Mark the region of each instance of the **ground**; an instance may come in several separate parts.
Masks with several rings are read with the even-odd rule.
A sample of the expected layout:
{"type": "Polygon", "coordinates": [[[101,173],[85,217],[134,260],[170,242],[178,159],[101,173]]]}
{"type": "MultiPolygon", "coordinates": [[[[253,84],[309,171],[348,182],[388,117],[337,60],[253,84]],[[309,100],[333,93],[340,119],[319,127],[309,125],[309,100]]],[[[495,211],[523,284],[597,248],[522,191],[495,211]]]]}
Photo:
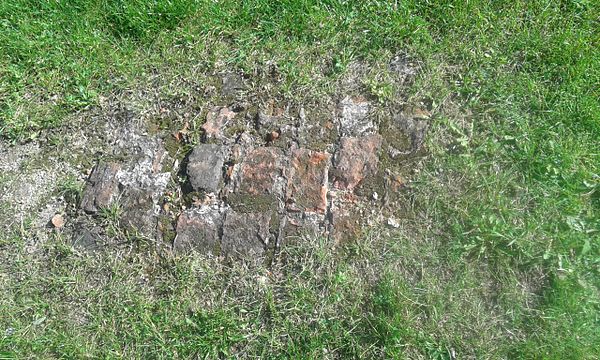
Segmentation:
{"type": "MultiPolygon", "coordinates": [[[[600,352],[600,177],[600,140],[598,6],[592,1],[463,2],[231,1],[41,1],[16,0],[0,5],[0,358],[430,358],[434,359],[493,358],[595,359],[600,352]],[[365,201],[363,208],[375,213],[352,240],[338,242],[334,237],[317,234],[286,243],[261,257],[232,258],[206,251],[173,251],[179,215],[206,202],[203,181],[191,183],[186,168],[191,150],[201,143],[219,144],[219,114],[228,117],[228,110],[245,115],[229,121],[222,137],[264,139],[263,145],[286,152],[290,137],[301,148],[332,154],[331,165],[383,175],[359,179],[344,172],[332,173],[331,181],[365,201]],[[377,169],[350,162],[357,157],[356,140],[343,140],[349,156],[337,156],[344,128],[336,122],[346,118],[339,106],[350,99],[365,99],[374,109],[369,116],[381,137],[377,169]],[[159,200],[131,191],[128,198],[87,215],[81,205],[92,171],[99,163],[120,165],[124,187],[141,184],[164,192],[159,200]],[[266,130],[279,117],[309,120],[304,133],[292,126],[266,130]],[[161,238],[140,236],[147,217],[155,215],[161,238]],[[151,172],[159,162],[162,172],[151,172]]],[[[242,193],[238,203],[271,210],[272,197],[253,203],[242,193]]],[[[327,221],[336,223],[335,210],[327,221]]],[[[359,130],[371,125],[358,122],[359,130]]]]}

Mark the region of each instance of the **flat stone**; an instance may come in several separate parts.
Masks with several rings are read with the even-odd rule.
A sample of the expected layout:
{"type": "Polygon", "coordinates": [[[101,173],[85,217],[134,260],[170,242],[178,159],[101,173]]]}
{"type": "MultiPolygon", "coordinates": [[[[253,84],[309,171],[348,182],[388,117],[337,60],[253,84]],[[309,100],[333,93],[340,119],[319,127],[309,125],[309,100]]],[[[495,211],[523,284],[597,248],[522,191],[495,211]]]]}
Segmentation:
{"type": "Polygon", "coordinates": [[[118,184],[117,175],[121,167],[118,163],[100,163],[95,166],[87,180],[87,183],[82,196],[80,207],[87,213],[97,213],[101,208],[105,208],[111,205],[118,191],[118,184]]]}
{"type": "Polygon", "coordinates": [[[285,246],[290,244],[297,243],[305,237],[314,237],[322,235],[325,233],[325,215],[317,213],[289,213],[285,215],[279,236],[279,246],[285,246]]]}
{"type": "Polygon", "coordinates": [[[285,158],[281,149],[273,147],[260,147],[252,150],[245,157],[240,165],[238,176],[239,178],[236,191],[251,195],[259,195],[282,194],[283,190],[283,179],[285,162],[285,158]]]}
{"type": "Polygon", "coordinates": [[[94,251],[99,250],[102,244],[102,239],[100,235],[102,229],[96,227],[79,222],[75,224],[73,233],[71,235],[71,245],[76,248],[85,251],[94,251]]]}
{"type": "Polygon", "coordinates": [[[206,117],[206,122],[200,127],[204,130],[206,138],[220,138],[224,135],[222,133],[223,129],[227,124],[230,121],[235,117],[236,113],[232,111],[226,107],[213,107],[213,109],[208,113],[206,117]]]}
{"type": "Polygon", "coordinates": [[[151,190],[135,188],[125,189],[122,195],[122,203],[123,213],[121,217],[121,224],[125,230],[136,235],[143,236],[150,238],[155,238],[157,234],[157,215],[154,208],[155,206],[153,198],[154,194],[151,190]]]}
{"type": "Polygon", "coordinates": [[[202,252],[214,252],[218,251],[220,243],[220,235],[223,224],[223,214],[220,209],[210,206],[206,206],[198,209],[186,210],[179,216],[176,227],[177,234],[174,240],[173,247],[174,251],[180,253],[188,252],[194,250],[202,252]]]}
{"type": "Polygon", "coordinates": [[[359,137],[343,137],[340,142],[340,148],[335,156],[333,172],[334,186],[340,189],[351,190],[355,188],[365,177],[374,175],[377,171],[379,162],[377,153],[381,146],[382,142],[382,137],[376,134],[359,137]]]}
{"type": "Polygon", "coordinates": [[[394,125],[398,127],[410,140],[410,148],[411,152],[415,152],[422,148],[429,125],[430,114],[426,109],[412,108],[397,114],[394,118],[394,125]]]}
{"type": "Polygon", "coordinates": [[[226,150],[224,146],[213,144],[200,144],[195,147],[189,158],[189,162],[187,166],[187,174],[194,190],[198,191],[202,190],[208,192],[218,192],[221,182],[226,150]]]}
{"type": "Polygon", "coordinates": [[[291,211],[322,212],[326,211],[327,202],[328,180],[327,174],[330,162],[330,154],[301,148],[293,150],[287,185],[286,199],[287,209],[291,211]]]}
{"type": "Polygon", "coordinates": [[[356,204],[349,202],[341,202],[343,203],[338,203],[332,206],[331,217],[331,228],[330,235],[336,246],[342,245],[357,239],[359,238],[362,232],[362,225],[361,223],[362,217],[356,208],[356,204]]]}
{"type": "Polygon", "coordinates": [[[273,241],[270,229],[273,213],[269,212],[259,213],[243,213],[234,211],[230,211],[226,213],[223,229],[223,235],[221,245],[221,249],[224,254],[233,255],[263,255],[268,247],[273,241]]]}
{"type": "Polygon", "coordinates": [[[374,130],[375,128],[373,121],[369,117],[370,109],[371,107],[370,102],[361,96],[346,96],[338,105],[338,117],[340,125],[340,131],[341,135],[347,135],[355,136],[364,134],[374,130]]]}
{"type": "Polygon", "coordinates": [[[232,96],[238,91],[244,89],[245,85],[242,76],[236,73],[229,73],[224,75],[222,79],[222,91],[223,95],[228,96],[232,96]]]}

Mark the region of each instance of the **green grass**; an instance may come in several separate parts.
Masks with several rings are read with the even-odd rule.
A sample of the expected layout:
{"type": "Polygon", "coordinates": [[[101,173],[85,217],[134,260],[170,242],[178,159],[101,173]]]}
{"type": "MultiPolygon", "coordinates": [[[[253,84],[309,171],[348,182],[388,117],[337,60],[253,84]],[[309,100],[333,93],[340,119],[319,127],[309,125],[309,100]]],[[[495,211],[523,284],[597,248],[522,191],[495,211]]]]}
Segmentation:
{"type": "Polygon", "coordinates": [[[59,238],[48,244],[44,257],[26,253],[20,233],[0,242],[4,260],[0,272],[0,330],[12,335],[0,335],[0,353],[8,356],[173,358],[242,356],[310,358],[336,357],[389,358],[491,358],[591,359],[600,353],[600,97],[599,5],[592,1],[399,2],[367,1],[133,1],[15,1],[0,3],[0,131],[7,142],[30,139],[118,91],[139,87],[149,73],[160,73],[166,97],[186,92],[172,79],[197,78],[197,74],[236,69],[259,74],[274,65],[281,80],[275,87],[281,96],[301,102],[337,93],[338,81],[351,73],[358,61],[373,70],[357,80],[385,104],[431,100],[434,104],[434,118],[428,140],[429,156],[411,187],[412,206],[397,235],[377,236],[343,256],[315,246],[297,250],[308,253],[270,270],[274,277],[263,285],[259,276],[268,274],[260,265],[226,265],[202,259],[168,259],[129,253],[97,259],[75,252],[59,238]],[[411,89],[397,88],[389,80],[388,60],[401,51],[422,62],[422,71],[411,89]]]}

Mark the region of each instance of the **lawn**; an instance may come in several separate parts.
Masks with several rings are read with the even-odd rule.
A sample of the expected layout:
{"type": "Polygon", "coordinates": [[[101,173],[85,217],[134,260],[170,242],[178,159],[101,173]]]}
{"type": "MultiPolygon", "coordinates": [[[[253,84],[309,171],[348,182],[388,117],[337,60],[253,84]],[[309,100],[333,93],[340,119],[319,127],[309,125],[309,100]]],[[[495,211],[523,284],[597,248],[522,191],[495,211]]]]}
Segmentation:
{"type": "Polygon", "coordinates": [[[394,232],[371,228],[357,244],[334,250],[318,238],[286,249],[269,267],[259,262],[224,262],[202,256],[166,257],[147,246],[131,251],[120,249],[94,255],[77,252],[58,235],[44,246],[43,255],[29,253],[24,243],[29,230],[24,225],[0,236],[0,358],[396,358],[455,359],[469,358],[596,359],[600,353],[600,8],[595,1],[488,1],[200,0],[17,0],[0,2],[0,135],[4,143],[34,142],[52,129],[120,93],[146,86],[151,73],[169,97],[187,91],[177,84],[227,69],[258,75],[278,69],[273,91],[288,100],[306,104],[335,93],[340,81],[361,65],[360,87],[384,106],[401,102],[428,101],[433,114],[426,142],[427,154],[411,180],[405,217],[394,232]],[[419,63],[419,73],[411,87],[398,87],[389,79],[389,61],[400,53],[419,63]]]}

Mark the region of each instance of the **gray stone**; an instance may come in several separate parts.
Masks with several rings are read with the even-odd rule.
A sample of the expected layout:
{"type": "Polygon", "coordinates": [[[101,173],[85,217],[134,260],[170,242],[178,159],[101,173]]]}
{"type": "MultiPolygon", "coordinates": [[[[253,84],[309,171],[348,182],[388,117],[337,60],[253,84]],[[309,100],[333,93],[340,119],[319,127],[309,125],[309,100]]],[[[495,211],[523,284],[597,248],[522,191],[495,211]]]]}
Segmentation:
{"type": "Polygon", "coordinates": [[[173,244],[173,249],[175,252],[182,253],[193,250],[204,252],[214,252],[218,251],[223,223],[223,214],[220,209],[209,206],[205,206],[200,208],[188,210],[184,212],[179,216],[176,227],[177,234],[173,244]]]}
{"type": "Polygon", "coordinates": [[[198,191],[203,190],[209,192],[218,192],[223,174],[223,166],[225,159],[226,147],[214,144],[200,144],[195,147],[189,158],[189,162],[187,166],[187,174],[194,190],[198,191]]]}
{"type": "Polygon", "coordinates": [[[242,213],[234,211],[230,211],[226,215],[223,228],[223,233],[221,249],[224,254],[235,255],[263,255],[268,247],[272,242],[272,237],[270,230],[272,216],[272,212],[256,213],[242,213]]]}
{"type": "Polygon", "coordinates": [[[419,150],[423,145],[429,125],[429,114],[426,110],[414,109],[409,109],[398,114],[394,118],[394,124],[410,138],[412,152],[419,150]]]}
{"type": "Polygon", "coordinates": [[[86,251],[95,251],[99,250],[102,244],[100,233],[100,229],[95,227],[86,225],[82,223],[78,223],[75,225],[75,229],[71,236],[71,243],[73,247],[86,251]]]}
{"type": "Polygon", "coordinates": [[[117,175],[120,169],[120,165],[116,163],[100,163],[94,167],[87,181],[87,184],[83,193],[81,204],[81,208],[88,213],[95,213],[101,209],[111,205],[118,191],[118,184],[117,175]]]}
{"type": "Polygon", "coordinates": [[[323,235],[325,232],[325,214],[313,213],[287,213],[283,219],[280,233],[279,234],[279,247],[297,243],[306,237],[311,238],[323,235]]]}
{"type": "Polygon", "coordinates": [[[229,73],[224,75],[222,79],[222,91],[223,95],[227,96],[231,96],[240,90],[244,89],[245,85],[242,76],[236,73],[229,73]]]}
{"type": "Polygon", "coordinates": [[[153,197],[153,191],[135,188],[131,188],[126,190],[122,195],[123,206],[123,213],[121,219],[121,225],[128,231],[138,235],[155,238],[157,234],[157,219],[153,197]]]}
{"type": "Polygon", "coordinates": [[[361,96],[346,96],[338,105],[338,117],[340,125],[340,131],[341,135],[353,136],[362,135],[375,130],[375,125],[369,116],[371,103],[361,96]]]}

